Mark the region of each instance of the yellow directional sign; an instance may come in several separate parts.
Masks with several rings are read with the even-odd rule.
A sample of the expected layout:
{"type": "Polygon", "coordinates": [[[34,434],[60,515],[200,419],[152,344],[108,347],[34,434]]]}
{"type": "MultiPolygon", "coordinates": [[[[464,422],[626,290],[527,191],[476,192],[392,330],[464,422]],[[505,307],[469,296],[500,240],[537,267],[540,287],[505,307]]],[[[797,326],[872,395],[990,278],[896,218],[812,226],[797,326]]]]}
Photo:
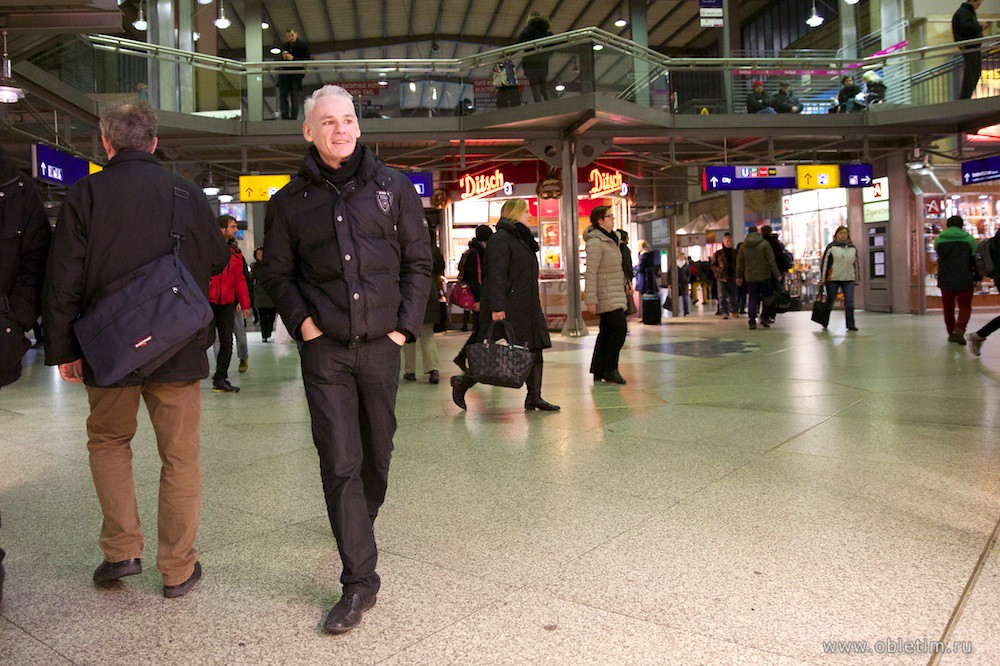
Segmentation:
{"type": "Polygon", "coordinates": [[[292,179],[290,175],[257,175],[255,176],[239,176],[239,182],[240,202],[267,201],[292,179]]]}
{"type": "Polygon", "coordinates": [[[834,164],[832,165],[796,165],[797,187],[800,189],[815,189],[840,188],[840,164],[834,164]]]}
{"type": "Polygon", "coordinates": [[[103,170],[102,166],[93,162],[88,163],[89,174],[93,174],[99,172],[103,170]]]}

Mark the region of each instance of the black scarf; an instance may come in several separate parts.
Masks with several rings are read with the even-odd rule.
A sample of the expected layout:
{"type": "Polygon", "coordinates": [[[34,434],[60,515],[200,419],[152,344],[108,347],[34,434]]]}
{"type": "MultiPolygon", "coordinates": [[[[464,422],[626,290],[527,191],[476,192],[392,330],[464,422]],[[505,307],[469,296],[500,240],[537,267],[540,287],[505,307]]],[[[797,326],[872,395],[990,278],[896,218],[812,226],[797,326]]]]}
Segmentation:
{"type": "Polygon", "coordinates": [[[310,147],[310,152],[318,169],[318,174],[320,178],[324,179],[335,187],[338,191],[355,176],[360,166],[362,155],[362,146],[359,142],[351,156],[342,162],[340,168],[334,168],[325,163],[314,145],[310,147]]]}

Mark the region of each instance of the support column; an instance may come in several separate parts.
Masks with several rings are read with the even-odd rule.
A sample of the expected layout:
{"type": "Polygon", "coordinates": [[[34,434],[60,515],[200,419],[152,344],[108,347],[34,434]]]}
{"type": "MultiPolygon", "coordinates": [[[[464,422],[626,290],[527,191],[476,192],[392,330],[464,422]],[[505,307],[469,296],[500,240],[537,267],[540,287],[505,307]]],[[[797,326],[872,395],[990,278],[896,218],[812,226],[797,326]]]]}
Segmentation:
{"type": "Polygon", "coordinates": [[[729,209],[730,229],[733,235],[734,247],[744,240],[746,234],[745,229],[745,191],[731,191],[728,196],[729,202],[729,209]]]}
{"type": "MultiPolygon", "coordinates": [[[[629,20],[631,28],[631,40],[640,46],[648,47],[648,30],[647,9],[646,0],[629,0],[628,4],[629,10],[629,20]]],[[[633,62],[634,81],[636,82],[635,101],[637,105],[646,107],[650,106],[650,86],[652,82],[648,80],[650,68],[650,64],[643,58],[635,58],[633,62]]]]}
{"type": "MultiPolygon", "coordinates": [[[[890,210],[888,268],[890,302],[891,313],[911,313],[914,309],[911,302],[911,276],[913,272],[911,264],[911,246],[912,240],[910,214],[910,204],[912,197],[907,180],[906,156],[904,151],[896,151],[888,156],[887,172],[890,192],[889,203],[890,210]]],[[[922,279],[917,284],[922,288],[922,279]]]]}
{"type": "MultiPolygon", "coordinates": [[[[262,7],[261,0],[245,0],[245,38],[246,62],[263,62],[263,32],[261,27],[262,17],[262,7]]],[[[263,93],[262,74],[248,74],[246,78],[247,112],[247,120],[252,121],[263,121],[263,93]]]]}
{"type": "MultiPolygon", "coordinates": [[[[178,66],[173,62],[150,59],[149,70],[150,101],[160,110],[179,111],[178,66]]],[[[147,38],[151,44],[168,47],[175,47],[175,18],[172,0],[150,0],[151,6],[147,5],[148,15],[147,38]]]]}
{"type": "Polygon", "coordinates": [[[579,263],[579,213],[577,173],[576,142],[575,137],[564,137],[562,141],[562,173],[563,195],[560,201],[560,218],[561,248],[567,283],[567,320],[561,334],[572,337],[581,337],[587,335],[588,331],[582,316],[582,306],[581,277],[579,263]]]}
{"type": "Polygon", "coordinates": [[[867,243],[864,226],[863,193],[862,188],[847,188],[847,217],[850,236],[857,249],[860,268],[855,293],[855,306],[859,309],[864,309],[868,290],[867,243]]]}
{"type": "Polygon", "coordinates": [[[840,34],[840,56],[844,58],[855,58],[859,57],[857,43],[857,30],[856,11],[857,5],[850,5],[841,1],[838,7],[840,34]]]}
{"type": "MultiPolygon", "coordinates": [[[[214,70],[201,68],[196,71],[197,89],[197,107],[199,111],[214,111],[220,109],[219,98],[219,88],[220,74],[214,70]]],[[[203,9],[197,13],[196,28],[200,34],[200,38],[198,42],[198,52],[207,55],[218,55],[218,30],[213,22],[215,17],[214,13],[203,9]]]]}
{"type": "MultiPolygon", "coordinates": [[[[183,1],[178,3],[178,20],[177,41],[179,49],[190,52],[194,52],[193,28],[193,17],[194,3],[189,1],[183,1]]],[[[186,64],[180,66],[179,79],[180,110],[185,113],[192,113],[197,110],[195,84],[195,66],[186,64]]]]}
{"type": "MultiPolygon", "coordinates": [[[[741,18],[738,0],[726,0],[724,6],[722,36],[722,58],[727,59],[733,58],[733,51],[741,48],[739,25],[741,18]]],[[[732,70],[728,68],[723,73],[723,97],[725,104],[724,113],[735,113],[734,98],[734,82],[732,70]]]]}

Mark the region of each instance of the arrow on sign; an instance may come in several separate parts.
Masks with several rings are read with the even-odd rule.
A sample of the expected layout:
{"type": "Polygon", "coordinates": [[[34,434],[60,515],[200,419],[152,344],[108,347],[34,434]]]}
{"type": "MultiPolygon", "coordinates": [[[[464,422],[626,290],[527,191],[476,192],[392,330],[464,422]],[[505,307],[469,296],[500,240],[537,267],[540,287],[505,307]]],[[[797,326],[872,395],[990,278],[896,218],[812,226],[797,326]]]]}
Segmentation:
{"type": "Polygon", "coordinates": [[[969,173],[965,173],[964,175],[964,179],[967,183],[970,180],[971,176],[969,173]]]}
{"type": "Polygon", "coordinates": [[[252,188],[248,188],[245,190],[248,198],[249,198],[252,196],[253,190],[252,188]]]}
{"type": "Polygon", "coordinates": [[[863,182],[867,184],[871,183],[872,179],[868,176],[867,175],[862,178],[862,182],[863,182]]]}
{"type": "Polygon", "coordinates": [[[718,178],[714,176],[709,180],[714,188],[716,186],[718,182],[718,178]]]}
{"type": "Polygon", "coordinates": [[[807,185],[811,185],[812,176],[810,173],[806,173],[803,178],[807,185]]]}

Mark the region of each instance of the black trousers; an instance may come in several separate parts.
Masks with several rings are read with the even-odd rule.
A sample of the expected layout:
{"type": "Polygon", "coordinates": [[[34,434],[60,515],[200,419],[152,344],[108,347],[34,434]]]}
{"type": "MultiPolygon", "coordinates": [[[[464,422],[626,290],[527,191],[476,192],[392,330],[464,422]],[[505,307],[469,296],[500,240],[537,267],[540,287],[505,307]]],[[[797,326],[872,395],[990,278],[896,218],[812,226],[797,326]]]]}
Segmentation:
{"type": "Polygon", "coordinates": [[[311,417],[313,439],[319,455],[320,469],[329,519],[343,565],[341,580],[344,592],[372,595],[379,591],[380,579],[376,572],[377,552],[373,524],[385,497],[396,422],[395,409],[401,349],[387,336],[349,349],[321,337],[302,344],[300,350],[302,376],[311,417]]]}
{"type": "Polygon", "coordinates": [[[302,88],[302,77],[295,75],[279,75],[277,83],[281,116],[282,119],[297,119],[298,111],[302,88]]]}
{"type": "Polygon", "coordinates": [[[211,303],[214,316],[210,331],[209,347],[213,345],[218,334],[220,346],[216,364],[216,370],[213,376],[213,381],[219,381],[227,379],[229,366],[232,358],[235,317],[235,303],[223,304],[211,303]]]}
{"type": "Polygon", "coordinates": [[[266,340],[272,336],[276,314],[276,308],[258,308],[260,323],[260,327],[262,338],[266,340]]]}
{"type": "Polygon", "coordinates": [[[472,319],[472,333],[456,357],[456,360],[461,359],[467,361],[466,346],[475,342],[479,342],[484,338],[480,337],[486,333],[480,331],[480,313],[476,311],[471,311],[472,319]]]}
{"type": "Polygon", "coordinates": [[[982,71],[982,56],[977,46],[963,54],[964,67],[963,71],[961,88],[959,99],[971,99],[977,87],[982,71]]]}
{"type": "Polygon", "coordinates": [[[596,376],[602,375],[606,372],[616,371],[618,367],[620,351],[625,341],[627,334],[627,322],[624,310],[618,309],[608,312],[601,313],[599,329],[591,361],[590,372],[596,376]]]}

